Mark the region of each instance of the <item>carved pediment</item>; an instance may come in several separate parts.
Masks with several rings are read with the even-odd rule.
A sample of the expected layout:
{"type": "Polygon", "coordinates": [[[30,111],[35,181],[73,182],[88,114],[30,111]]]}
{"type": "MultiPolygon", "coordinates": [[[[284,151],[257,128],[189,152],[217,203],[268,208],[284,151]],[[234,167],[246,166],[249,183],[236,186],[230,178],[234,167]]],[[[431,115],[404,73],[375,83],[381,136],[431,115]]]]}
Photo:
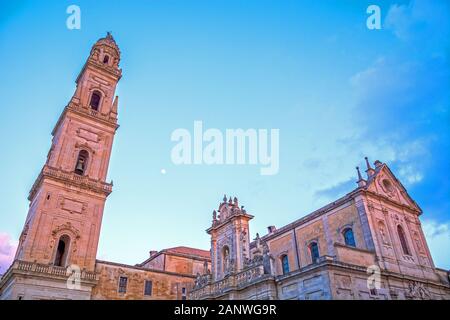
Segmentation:
{"type": "Polygon", "coordinates": [[[79,239],[80,238],[80,234],[79,230],[72,225],[71,222],[67,222],[67,223],[57,226],[52,232],[52,236],[55,237],[57,237],[55,236],[64,232],[64,231],[68,231],[69,233],[75,237],[75,239],[79,239]]]}
{"type": "Polygon", "coordinates": [[[390,200],[402,205],[409,207],[417,211],[421,212],[421,210],[415,202],[409,195],[404,187],[398,179],[394,175],[390,169],[385,164],[376,172],[374,177],[369,186],[368,185],[368,190],[383,196],[390,200]]]}
{"type": "Polygon", "coordinates": [[[384,175],[382,175],[378,177],[377,182],[379,190],[381,190],[382,193],[390,198],[397,200],[399,200],[399,191],[398,189],[390,178],[384,175]]]}
{"type": "Polygon", "coordinates": [[[92,142],[87,141],[83,143],[77,142],[75,146],[77,150],[85,149],[89,151],[91,154],[95,154],[95,148],[97,147],[97,143],[94,143],[92,142]]]}

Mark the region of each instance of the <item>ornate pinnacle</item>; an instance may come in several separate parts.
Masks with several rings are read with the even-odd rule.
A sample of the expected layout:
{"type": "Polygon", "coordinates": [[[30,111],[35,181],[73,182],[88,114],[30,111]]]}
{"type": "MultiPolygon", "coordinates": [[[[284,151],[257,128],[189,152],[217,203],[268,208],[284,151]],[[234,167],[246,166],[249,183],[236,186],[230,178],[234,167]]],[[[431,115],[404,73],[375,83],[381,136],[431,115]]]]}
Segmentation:
{"type": "Polygon", "coordinates": [[[362,175],[361,175],[359,167],[357,166],[356,168],[358,176],[358,182],[357,180],[358,187],[364,187],[366,185],[366,181],[362,178],[362,175]]]}
{"type": "Polygon", "coordinates": [[[367,170],[371,170],[372,169],[368,159],[368,157],[365,157],[366,164],[367,168],[367,170]]]}
{"type": "Polygon", "coordinates": [[[362,180],[362,175],[361,175],[359,167],[357,166],[356,168],[358,176],[358,181],[362,180]]]}
{"type": "Polygon", "coordinates": [[[375,171],[371,166],[369,162],[368,157],[365,157],[366,164],[367,168],[366,172],[369,179],[375,172],[375,171]]]}

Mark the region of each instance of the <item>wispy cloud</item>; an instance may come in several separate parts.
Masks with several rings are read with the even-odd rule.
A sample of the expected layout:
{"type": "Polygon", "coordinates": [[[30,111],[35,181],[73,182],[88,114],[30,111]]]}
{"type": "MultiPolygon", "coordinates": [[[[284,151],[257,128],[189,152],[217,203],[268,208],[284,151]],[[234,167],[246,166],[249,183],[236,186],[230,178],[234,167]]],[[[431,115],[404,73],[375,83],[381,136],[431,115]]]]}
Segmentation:
{"type": "Polygon", "coordinates": [[[342,196],[356,188],[356,178],[353,178],[346,181],[341,182],[329,187],[316,191],[315,196],[321,198],[323,198],[329,201],[335,200],[336,199],[342,196]]]}
{"type": "Polygon", "coordinates": [[[450,248],[450,221],[439,223],[433,220],[424,220],[422,225],[427,241],[429,247],[436,266],[442,268],[450,269],[450,254],[449,256],[450,248]]]}
{"type": "Polygon", "coordinates": [[[399,171],[399,175],[403,178],[404,181],[406,181],[406,185],[409,186],[413,185],[422,181],[424,177],[424,174],[415,168],[414,167],[413,165],[409,164],[401,167],[399,171]]]}
{"type": "Polygon", "coordinates": [[[368,122],[361,123],[361,140],[370,141],[375,150],[384,150],[383,153],[391,155],[391,159],[380,159],[386,161],[390,160],[401,180],[407,187],[419,185],[424,182],[429,184],[433,183],[437,188],[443,184],[442,179],[436,171],[440,164],[448,161],[450,155],[445,151],[448,139],[448,117],[450,106],[450,97],[448,89],[450,85],[450,72],[448,50],[450,43],[450,6],[448,1],[411,0],[408,4],[391,6],[384,25],[402,42],[401,51],[378,57],[373,63],[351,77],[350,81],[356,100],[354,111],[358,118],[366,118],[368,122]]]}
{"type": "Polygon", "coordinates": [[[400,39],[404,41],[409,41],[416,40],[420,38],[425,38],[429,43],[433,40],[438,40],[448,38],[450,22],[448,19],[450,10],[450,6],[448,0],[436,0],[432,1],[426,0],[413,0],[407,4],[401,5],[395,4],[391,6],[385,20],[385,27],[389,29],[400,39]],[[434,33],[435,30],[440,32],[434,33]]]}
{"type": "Polygon", "coordinates": [[[10,236],[9,234],[4,233],[0,233],[0,274],[4,273],[8,268],[12,262],[17,248],[17,241],[13,240],[10,236]]]}
{"type": "Polygon", "coordinates": [[[438,223],[435,221],[429,220],[425,220],[423,225],[424,231],[427,236],[431,238],[435,238],[435,237],[447,234],[449,237],[449,241],[450,239],[450,222],[448,223],[438,223]]]}

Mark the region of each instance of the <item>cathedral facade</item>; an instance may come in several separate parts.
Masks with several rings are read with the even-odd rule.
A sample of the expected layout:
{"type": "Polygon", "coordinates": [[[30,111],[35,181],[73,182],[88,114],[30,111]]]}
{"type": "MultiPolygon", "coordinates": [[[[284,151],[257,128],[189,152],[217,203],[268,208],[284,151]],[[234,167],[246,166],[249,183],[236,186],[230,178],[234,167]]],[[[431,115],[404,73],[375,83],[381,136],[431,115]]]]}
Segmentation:
{"type": "Polygon", "coordinates": [[[209,251],[181,246],[150,252],[148,259],[139,264],[129,265],[97,260],[96,256],[105,202],[113,187],[106,179],[114,136],[118,127],[118,98],[114,93],[123,71],[119,68],[120,50],[110,33],[95,43],[85,64],[76,80],[75,93],[63,111],[52,132],[52,144],[45,163],[29,193],[30,205],[14,261],[0,280],[0,299],[317,299],[450,299],[449,273],[434,265],[419,219],[422,211],[386,164],[376,161],[372,166],[366,158],[367,169],[364,178],[358,169],[357,187],[339,199],[281,228],[269,227],[266,235],[250,239],[250,222],[253,217],[239,204],[238,199],[225,197],[213,214],[211,226],[206,230],[211,238],[211,247],[209,251]]]}

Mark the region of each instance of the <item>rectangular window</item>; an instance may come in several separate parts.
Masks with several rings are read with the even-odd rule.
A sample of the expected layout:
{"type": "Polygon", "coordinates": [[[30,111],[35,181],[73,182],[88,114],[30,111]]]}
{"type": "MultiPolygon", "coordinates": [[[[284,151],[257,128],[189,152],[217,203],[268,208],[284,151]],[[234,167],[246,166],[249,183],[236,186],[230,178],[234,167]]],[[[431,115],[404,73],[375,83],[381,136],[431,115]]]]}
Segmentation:
{"type": "Polygon", "coordinates": [[[182,300],[186,300],[186,289],[184,286],[182,289],[182,300]]]}
{"type": "Polygon", "coordinates": [[[153,295],[152,294],[152,281],[146,280],[145,282],[144,291],[144,295],[149,296],[153,295]]]}
{"type": "Polygon", "coordinates": [[[127,289],[127,285],[128,279],[127,277],[121,277],[123,276],[119,277],[119,283],[118,292],[121,293],[126,293],[127,289]]]}

